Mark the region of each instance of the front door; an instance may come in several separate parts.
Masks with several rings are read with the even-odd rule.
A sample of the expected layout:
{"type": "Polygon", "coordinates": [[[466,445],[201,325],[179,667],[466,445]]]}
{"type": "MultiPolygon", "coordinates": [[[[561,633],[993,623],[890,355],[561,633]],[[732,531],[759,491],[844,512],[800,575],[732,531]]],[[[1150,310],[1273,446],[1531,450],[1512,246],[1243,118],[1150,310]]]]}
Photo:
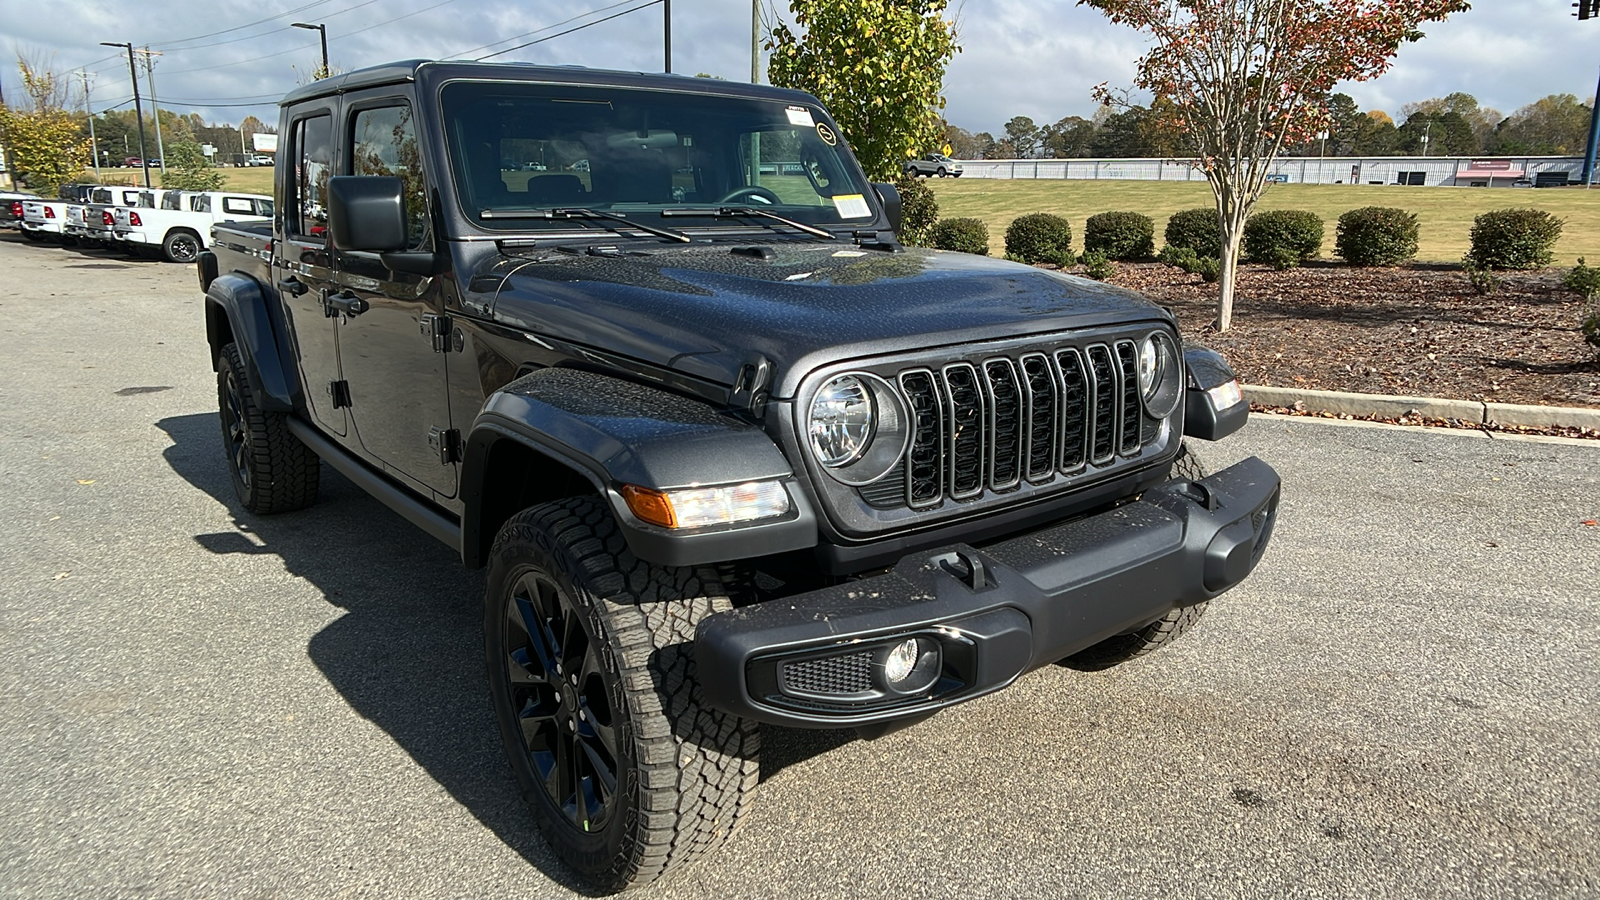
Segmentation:
{"type": "Polygon", "coordinates": [[[322,298],[334,288],[333,258],[327,229],[326,202],[327,183],[333,172],[333,148],[332,109],[293,121],[287,150],[294,165],[288,172],[282,243],[275,251],[272,276],[283,302],[310,415],[322,429],[343,437],[347,433],[347,397],[340,373],[337,333],[340,319],[328,315],[322,298]]]}
{"type": "MultiPolygon", "coordinates": [[[[361,449],[394,474],[450,498],[456,491],[457,468],[454,435],[451,431],[445,354],[454,350],[443,312],[442,279],[391,272],[376,253],[340,251],[337,255],[338,287],[345,294],[365,301],[364,311],[347,316],[339,331],[339,356],[351,399],[350,414],[361,449]]],[[[427,204],[428,190],[418,148],[411,106],[400,97],[350,101],[343,158],[346,171],[353,176],[398,176],[405,185],[405,203],[409,226],[409,251],[434,249],[427,204]]]]}

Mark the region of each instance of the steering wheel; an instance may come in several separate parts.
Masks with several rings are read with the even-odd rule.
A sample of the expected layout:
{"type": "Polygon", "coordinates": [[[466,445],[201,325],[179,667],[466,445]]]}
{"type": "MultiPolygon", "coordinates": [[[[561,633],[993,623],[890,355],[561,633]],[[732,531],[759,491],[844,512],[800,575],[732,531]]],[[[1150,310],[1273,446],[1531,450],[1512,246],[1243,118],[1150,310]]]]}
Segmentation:
{"type": "Polygon", "coordinates": [[[781,204],[781,198],[768,188],[760,186],[746,186],[733,191],[717,202],[721,204],[730,204],[740,201],[754,201],[762,205],[775,206],[781,204]]]}

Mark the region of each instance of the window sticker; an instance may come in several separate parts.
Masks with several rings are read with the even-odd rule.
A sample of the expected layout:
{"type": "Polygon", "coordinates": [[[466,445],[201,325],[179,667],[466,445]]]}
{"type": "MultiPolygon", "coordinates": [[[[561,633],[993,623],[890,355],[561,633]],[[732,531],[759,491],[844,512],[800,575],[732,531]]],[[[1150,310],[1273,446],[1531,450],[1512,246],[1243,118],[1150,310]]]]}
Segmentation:
{"type": "Polygon", "coordinates": [[[854,251],[840,250],[832,254],[833,257],[838,258],[852,258],[865,256],[867,254],[862,251],[854,251]]]}
{"type": "Polygon", "coordinates": [[[825,123],[816,123],[815,128],[820,139],[830,146],[835,146],[838,142],[838,138],[834,131],[825,123]]]}
{"type": "Polygon", "coordinates": [[[786,108],[786,113],[790,124],[803,127],[812,127],[816,124],[809,110],[803,107],[790,106],[786,108]]]}
{"type": "Polygon", "coordinates": [[[841,218],[847,219],[868,218],[872,217],[872,212],[863,195],[859,194],[835,195],[832,200],[841,218]]]}

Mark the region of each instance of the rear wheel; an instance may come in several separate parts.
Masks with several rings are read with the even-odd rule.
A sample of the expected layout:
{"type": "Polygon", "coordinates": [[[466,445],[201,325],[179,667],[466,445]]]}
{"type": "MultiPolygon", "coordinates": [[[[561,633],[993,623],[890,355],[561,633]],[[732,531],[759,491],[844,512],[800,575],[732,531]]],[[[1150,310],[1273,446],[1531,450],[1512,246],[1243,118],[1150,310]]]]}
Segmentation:
{"type": "MultiPolygon", "coordinates": [[[[1198,622],[1208,606],[1208,602],[1202,602],[1195,605],[1175,608],[1161,618],[1129,633],[1114,636],[1062,660],[1061,665],[1084,671],[1095,671],[1107,669],[1157,650],[1174,640],[1198,622]]],[[[1185,443],[1173,463],[1169,480],[1199,480],[1207,475],[1206,468],[1185,443]]]]}
{"type": "Polygon", "coordinates": [[[189,231],[176,231],[166,236],[161,252],[168,261],[176,263],[192,263],[197,259],[201,250],[200,238],[189,231]]]}
{"type": "Polygon", "coordinates": [[[532,507],[510,519],[497,536],[491,555],[485,607],[485,648],[492,701],[510,765],[541,832],[556,853],[598,891],[615,891],[647,883],[718,847],[740,821],[758,779],[759,734],[755,724],[707,706],[698,683],[692,653],[696,625],[709,614],[732,607],[712,569],[659,567],[634,559],[603,501],[586,496],[532,507]]]}

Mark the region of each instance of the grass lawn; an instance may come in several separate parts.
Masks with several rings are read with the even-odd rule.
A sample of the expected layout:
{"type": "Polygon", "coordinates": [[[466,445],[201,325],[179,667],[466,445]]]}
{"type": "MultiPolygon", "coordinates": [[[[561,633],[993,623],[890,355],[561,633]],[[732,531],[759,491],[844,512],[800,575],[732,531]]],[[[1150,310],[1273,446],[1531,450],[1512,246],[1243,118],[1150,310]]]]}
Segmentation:
{"type": "MultiPolygon", "coordinates": [[[[1416,213],[1420,224],[1419,262],[1458,262],[1469,247],[1469,234],[1475,215],[1495,208],[1530,207],[1546,210],[1566,220],[1563,235],[1557,245],[1554,264],[1571,266],[1580,255],[1600,262],[1600,189],[1526,189],[1284,184],[1270,185],[1256,209],[1299,209],[1313,211],[1325,220],[1324,257],[1334,258],[1337,217],[1347,210],[1367,206],[1390,206],[1416,213]]],[[[1140,211],[1154,220],[1158,250],[1167,218],[1176,211],[1213,204],[1210,188],[1202,181],[1177,182],[1098,180],[927,179],[938,199],[941,218],[972,217],[983,220],[989,229],[991,254],[1003,255],[1005,227],[1018,215],[1047,211],[1070,219],[1077,248],[1081,250],[1086,218],[1101,212],[1119,210],[1140,211]]]]}

